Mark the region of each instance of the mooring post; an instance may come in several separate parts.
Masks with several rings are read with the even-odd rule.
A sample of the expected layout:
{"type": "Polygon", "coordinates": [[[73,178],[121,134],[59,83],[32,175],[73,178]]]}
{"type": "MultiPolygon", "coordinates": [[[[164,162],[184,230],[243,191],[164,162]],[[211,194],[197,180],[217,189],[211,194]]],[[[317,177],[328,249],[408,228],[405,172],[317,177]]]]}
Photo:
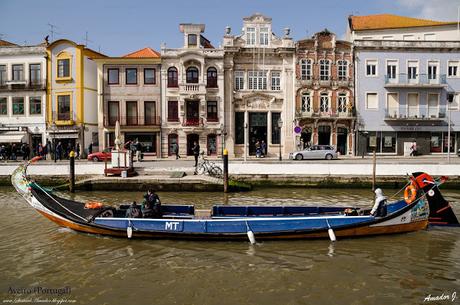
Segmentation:
{"type": "Polygon", "coordinates": [[[372,189],[374,192],[376,185],[376,151],[374,148],[373,155],[373,168],[372,189]]]}
{"type": "Polygon", "coordinates": [[[226,149],[224,149],[223,154],[223,177],[224,189],[224,193],[227,193],[228,191],[228,150],[226,149]]]}
{"type": "Polygon", "coordinates": [[[75,153],[73,150],[69,153],[70,165],[70,179],[69,188],[71,193],[74,193],[75,191],[75,153]]]}

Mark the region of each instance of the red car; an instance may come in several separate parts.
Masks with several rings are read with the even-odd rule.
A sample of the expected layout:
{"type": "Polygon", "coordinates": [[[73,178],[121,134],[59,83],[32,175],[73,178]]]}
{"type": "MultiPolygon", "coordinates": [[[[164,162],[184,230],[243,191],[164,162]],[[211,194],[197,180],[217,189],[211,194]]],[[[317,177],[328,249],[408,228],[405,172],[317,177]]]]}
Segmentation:
{"type": "Polygon", "coordinates": [[[97,152],[90,154],[89,154],[87,159],[90,161],[96,161],[94,162],[107,160],[110,161],[111,159],[111,152],[113,148],[114,147],[108,147],[101,152],[97,152]]]}

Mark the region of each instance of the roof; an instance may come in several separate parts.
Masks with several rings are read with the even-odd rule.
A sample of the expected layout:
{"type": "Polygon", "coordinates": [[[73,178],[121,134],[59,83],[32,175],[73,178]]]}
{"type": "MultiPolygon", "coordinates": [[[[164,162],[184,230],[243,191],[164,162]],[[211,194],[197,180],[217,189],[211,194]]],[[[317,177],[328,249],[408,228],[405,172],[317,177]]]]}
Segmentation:
{"type": "Polygon", "coordinates": [[[128,58],[160,58],[160,53],[159,53],[151,48],[147,47],[137,51],[127,54],[121,57],[128,58]]]}
{"type": "Polygon", "coordinates": [[[47,46],[48,49],[52,49],[53,48],[57,45],[63,43],[67,43],[72,45],[75,47],[80,47],[82,48],[89,53],[91,53],[91,56],[94,60],[94,58],[103,57],[107,57],[107,56],[99,52],[98,52],[86,47],[85,45],[80,45],[76,43],[73,41],[66,39],[60,39],[54,41],[47,46]]]}
{"type": "Polygon", "coordinates": [[[0,40],[0,46],[17,46],[16,44],[3,40],[0,40]]]}
{"type": "Polygon", "coordinates": [[[378,15],[358,16],[349,16],[349,25],[351,30],[358,31],[370,30],[391,29],[401,28],[424,27],[434,26],[453,25],[458,23],[456,22],[450,22],[436,21],[425,19],[421,19],[409,17],[395,15],[389,14],[376,14],[378,15]]]}

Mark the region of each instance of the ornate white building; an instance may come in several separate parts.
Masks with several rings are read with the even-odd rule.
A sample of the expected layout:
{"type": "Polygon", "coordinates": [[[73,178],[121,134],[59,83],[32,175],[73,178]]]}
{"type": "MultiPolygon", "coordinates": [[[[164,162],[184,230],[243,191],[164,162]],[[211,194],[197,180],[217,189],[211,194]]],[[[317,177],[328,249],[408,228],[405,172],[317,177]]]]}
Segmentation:
{"type": "Polygon", "coordinates": [[[224,68],[225,72],[225,129],[227,133],[226,144],[230,157],[246,157],[255,154],[257,142],[267,144],[267,156],[277,156],[281,150],[284,157],[294,149],[295,105],[294,85],[295,73],[295,44],[289,35],[290,30],[286,28],[282,38],[276,36],[272,31],[272,19],[258,13],[243,19],[243,29],[240,35],[231,35],[231,30],[228,26],[222,43],[225,53],[224,68]]]}
{"type": "Polygon", "coordinates": [[[224,98],[223,61],[224,53],[223,49],[214,48],[209,41],[202,34],[205,29],[205,24],[180,24],[180,29],[184,37],[184,45],[180,48],[167,48],[163,45],[161,51],[162,66],[161,70],[162,102],[161,126],[162,130],[162,157],[172,156],[174,143],[178,143],[180,155],[192,155],[192,148],[195,141],[199,143],[202,151],[209,156],[222,155],[222,136],[224,109],[224,98]]]}

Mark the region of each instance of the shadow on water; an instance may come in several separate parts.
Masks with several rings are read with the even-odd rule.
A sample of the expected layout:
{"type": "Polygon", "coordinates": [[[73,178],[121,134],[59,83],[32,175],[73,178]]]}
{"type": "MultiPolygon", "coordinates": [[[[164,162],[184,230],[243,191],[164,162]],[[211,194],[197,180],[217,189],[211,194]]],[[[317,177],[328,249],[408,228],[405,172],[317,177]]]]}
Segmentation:
{"type": "MultiPolygon", "coordinates": [[[[131,303],[142,304],[411,304],[422,303],[427,294],[437,295],[458,291],[460,274],[460,240],[458,228],[437,228],[413,233],[372,238],[340,239],[335,244],[325,240],[301,241],[270,241],[252,245],[247,242],[202,242],[159,240],[131,240],[82,234],[58,227],[33,211],[12,189],[0,189],[0,237],[2,241],[0,245],[0,291],[6,292],[9,286],[28,287],[38,284],[49,287],[71,286],[72,297],[82,304],[127,304],[131,303]]],[[[201,193],[159,193],[164,203],[196,204],[200,207],[209,207],[216,203],[239,204],[329,204],[370,206],[373,194],[368,190],[353,190],[352,195],[343,190],[330,190],[276,189],[226,195],[201,193]]],[[[114,204],[142,198],[142,193],[102,192],[98,193],[82,192],[73,196],[79,200],[95,199],[114,204]]],[[[450,191],[444,193],[458,211],[460,193],[450,191]]]]}

